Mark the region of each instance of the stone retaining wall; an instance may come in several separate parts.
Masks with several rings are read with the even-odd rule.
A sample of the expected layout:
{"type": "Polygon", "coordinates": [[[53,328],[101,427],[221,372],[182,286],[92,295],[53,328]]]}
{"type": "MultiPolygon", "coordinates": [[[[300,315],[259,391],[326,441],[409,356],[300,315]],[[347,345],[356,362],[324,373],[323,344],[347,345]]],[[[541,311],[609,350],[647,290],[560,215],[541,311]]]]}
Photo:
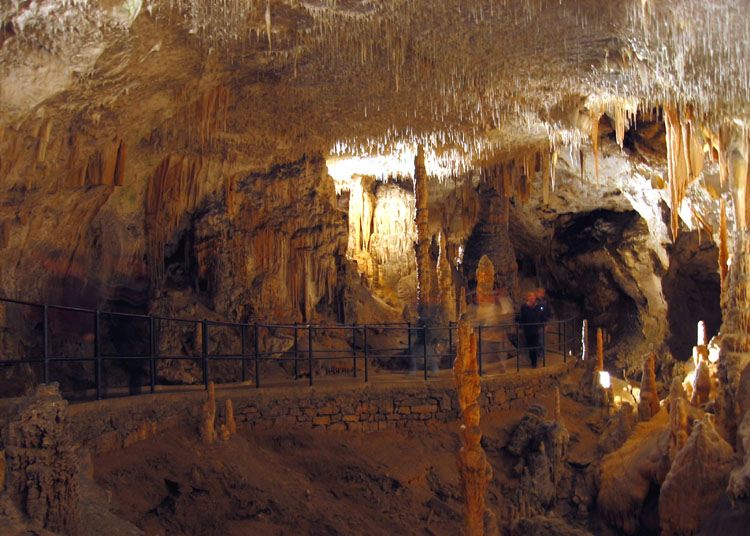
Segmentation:
{"type": "MultiPolygon", "coordinates": [[[[248,428],[294,425],[336,431],[368,432],[390,428],[416,428],[432,422],[444,423],[458,419],[458,408],[452,375],[445,373],[445,377],[425,383],[416,380],[397,385],[364,384],[348,381],[328,386],[270,388],[256,389],[245,386],[217,386],[216,393],[218,413],[217,423],[224,422],[225,399],[232,399],[237,426],[248,428]]],[[[188,426],[198,429],[202,405],[206,398],[205,390],[163,393],[77,404],[69,408],[68,417],[74,436],[95,453],[116,450],[170,428],[188,426]]],[[[561,375],[570,370],[571,363],[518,372],[511,372],[482,379],[481,407],[487,411],[522,409],[537,395],[551,391],[561,375]]]]}

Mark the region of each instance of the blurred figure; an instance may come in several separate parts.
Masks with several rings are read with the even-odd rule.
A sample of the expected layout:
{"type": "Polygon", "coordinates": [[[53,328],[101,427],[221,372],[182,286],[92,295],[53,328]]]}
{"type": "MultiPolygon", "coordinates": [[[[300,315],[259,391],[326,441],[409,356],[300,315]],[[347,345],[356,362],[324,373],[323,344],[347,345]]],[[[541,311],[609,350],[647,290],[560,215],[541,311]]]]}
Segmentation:
{"type": "Polygon", "coordinates": [[[540,323],[538,327],[539,333],[539,348],[538,355],[542,357],[542,361],[545,363],[546,326],[551,317],[551,309],[548,301],[546,297],[546,290],[542,287],[537,287],[535,294],[535,301],[534,305],[536,321],[540,323]]]}
{"type": "Polygon", "coordinates": [[[542,306],[537,306],[537,294],[534,290],[526,293],[523,304],[520,311],[519,321],[523,332],[527,349],[532,367],[537,369],[538,354],[540,350],[543,337],[543,323],[541,318],[542,306]]]}

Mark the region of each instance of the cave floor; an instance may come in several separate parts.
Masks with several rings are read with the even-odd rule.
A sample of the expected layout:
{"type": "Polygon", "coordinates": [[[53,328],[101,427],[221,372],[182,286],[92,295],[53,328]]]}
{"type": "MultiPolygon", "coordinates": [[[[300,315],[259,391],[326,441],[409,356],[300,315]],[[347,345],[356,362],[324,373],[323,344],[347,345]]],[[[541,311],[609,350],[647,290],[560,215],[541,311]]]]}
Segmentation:
{"type": "MultiPolygon", "coordinates": [[[[446,424],[433,423],[421,429],[398,429],[367,433],[327,432],[286,425],[262,430],[241,430],[227,441],[204,446],[199,440],[197,430],[168,430],[116,452],[106,453],[94,459],[95,480],[106,493],[116,514],[138,526],[148,535],[281,535],[290,534],[371,535],[384,534],[454,535],[460,532],[462,503],[455,460],[460,444],[457,421],[446,424]]],[[[512,431],[526,409],[486,413],[482,415],[483,444],[495,473],[488,490],[488,501],[503,522],[510,514],[510,504],[503,498],[516,496],[518,483],[512,468],[516,460],[503,449],[512,431]]],[[[597,437],[590,424],[598,419],[597,410],[562,396],[564,423],[572,436],[569,458],[579,465],[595,462],[597,437]]],[[[534,401],[552,413],[554,401],[553,393],[541,393],[534,401]]]]}

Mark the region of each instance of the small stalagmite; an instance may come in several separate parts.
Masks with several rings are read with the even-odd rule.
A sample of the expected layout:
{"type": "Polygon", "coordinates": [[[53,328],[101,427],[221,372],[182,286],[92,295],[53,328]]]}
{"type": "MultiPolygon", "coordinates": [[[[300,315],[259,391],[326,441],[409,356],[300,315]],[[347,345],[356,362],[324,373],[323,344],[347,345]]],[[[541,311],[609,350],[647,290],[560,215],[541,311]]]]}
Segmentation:
{"type": "Polygon", "coordinates": [[[702,357],[698,353],[698,362],[696,367],[691,398],[689,402],[693,405],[698,406],[708,402],[711,389],[711,373],[708,364],[708,360],[702,357]]]}
{"type": "Polygon", "coordinates": [[[217,434],[215,428],[216,409],[215,390],[215,386],[214,382],[209,382],[208,389],[208,398],[202,407],[202,417],[200,429],[200,435],[201,441],[205,444],[212,444],[217,438],[217,434]]]}
{"type": "MultiPolygon", "coordinates": [[[[476,355],[477,343],[466,316],[462,315],[458,327],[458,336],[457,355],[454,365],[455,381],[461,413],[461,425],[460,432],[462,440],[462,446],[459,452],[457,463],[464,499],[463,536],[486,536],[484,516],[493,517],[493,513],[485,508],[485,491],[493,473],[492,468],[480,443],[482,434],[479,427],[480,415],[479,399],[480,388],[476,355]]],[[[493,525],[488,523],[488,527],[493,525]]]]}
{"type": "Polygon", "coordinates": [[[233,404],[231,399],[226,399],[225,406],[225,414],[226,426],[229,432],[233,435],[237,433],[237,429],[236,422],[234,416],[233,404]]]}
{"type": "Polygon", "coordinates": [[[452,269],[447,254],[445,232],[439,233],[439,243],[440,249],[437,266],[438,285],[441,305],[445,313],[445,317],[450,321],[456,321],[456,300],[455,287],[453,283],[453,278],[452,269]]]}
{"type": "Polygon", "coordinates": [[[649,354],[644,361],[640,391],[640,401],[638,407],[639,421],[645,421],[649,420],[658,412],[660,407],[656,383],[655,370],[655,358],[654,354],[649,354]]]}

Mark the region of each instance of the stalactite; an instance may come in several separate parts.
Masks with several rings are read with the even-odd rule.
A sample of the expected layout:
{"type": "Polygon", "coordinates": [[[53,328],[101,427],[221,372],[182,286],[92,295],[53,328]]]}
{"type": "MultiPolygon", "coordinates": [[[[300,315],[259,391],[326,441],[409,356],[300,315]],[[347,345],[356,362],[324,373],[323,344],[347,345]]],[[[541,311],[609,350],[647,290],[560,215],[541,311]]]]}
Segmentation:
{"type": "Polygon", "coordinates": [[[720,220],[719,243],[719,256],[718,254],[721,289],[721,295],[723,296],[726,291],[726,279],[729,267],[728,264],[729,259],[728,248],[727,224],[726,219],[726,208],[723,196],[720,201],[720,220]]]}
{"type": "Polygon", "coordinates": [[[227,113],[230,93],[228,88],[219,85],[211,90],[205,92],[195,101],[186,107],[183,114],[186,127],[188,143],[192,142],[192,132],[196,131],[201,151],[208,145],[212,145],[220,126],[226,131],[227,113]]]}
{"type": "Polygon", "coordinates": [[[491,480],[493,472],[481,444],[479,395],[481,390],[476,357],[477,343],[466,315],[462,315],[458,327],[457,356],[454,363],[454,374],[461,416],[460,434],[462,439],[462,446],[459,452],[457,464],[464,501],[463,514],[463,536],[485,536],[485,514],[492,518],[492,513],[485,508],[485,493],[488,482],[491,480]]]}
{"type": "Polygon", "coordinates": [[[116,165],[113,182],[115,186],[123,186],[124,181],[128,150],[126,143],[121,139],[118,145],[116,161],[116,165]]]}
{"type": "Polygon", "coordinates": [[[599,123],[603,113],[600,109],[596,110],[591,109],[591,137],[595,162],[596,184],[599,185],[599,123]]]}
{"type": "Polygon", "coordinates": [[[146,224],[148,236],[148,254],[152,280],[156,285],[164,275],[164,260],[163,255],[164,245],[170,240],[185,214],[193,210],[201,196],[199,177],[203,169],[203,160],[173,155],[167,155],[158,166],[149,181],[146,196],[146,224]]]}
{"type": "Polygon", "coordinates": [[[50,135],[52,127],[52,123],[51,119],[47,118],[42,123],[39,128],[37,149],[35,161],[38,163],[43,163],[46,159],[47,148],[50,140],[50,135]]]}

